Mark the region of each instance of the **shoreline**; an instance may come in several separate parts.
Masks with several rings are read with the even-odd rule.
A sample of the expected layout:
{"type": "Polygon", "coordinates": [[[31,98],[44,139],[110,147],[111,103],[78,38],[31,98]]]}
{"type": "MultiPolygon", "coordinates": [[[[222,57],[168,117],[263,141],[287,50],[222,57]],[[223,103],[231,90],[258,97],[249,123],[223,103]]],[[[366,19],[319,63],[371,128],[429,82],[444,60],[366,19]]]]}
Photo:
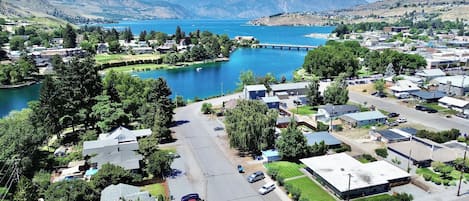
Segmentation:
{"type": "Polygon", "coordinates": [[[24,83],[13,85],[0,85],[0,89],[14,89],[30,86],[34,84],[38,83],[38,81],[29,81],[24,83]]]}

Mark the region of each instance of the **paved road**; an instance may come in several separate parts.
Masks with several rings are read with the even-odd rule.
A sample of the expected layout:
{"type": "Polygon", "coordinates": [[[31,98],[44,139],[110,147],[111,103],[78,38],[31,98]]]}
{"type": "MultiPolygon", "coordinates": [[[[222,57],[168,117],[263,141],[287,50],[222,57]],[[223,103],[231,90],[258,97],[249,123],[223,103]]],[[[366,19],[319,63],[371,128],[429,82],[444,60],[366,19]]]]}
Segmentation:
{"type": "Polygon", "coordinates": [[[366,101],[368,106],[375,105],[378,109],[382,109],[390,112],[394,112],[398,113],[407,118],[408,121],[426,126],[438,130],[447,130],[453,128],[459,129],[460,131],[465,133],[469,133],[469,120],[459,118],[454,116],[451,118],[447,118],[437,113],[431,114],[413,109],[399,104],[398,100],[386,98],[380,98],[365,94],[352,91],[349,91],[349,97],[351,101],[363,104],[366,101]]]}
{"type": "MultiPolygon", "coordinates": [[[[245,176],[238,173],[236,168],[236,164],[232,164],[216,142],[217,134],[213,129],[216,126],[221,126],[220,122],[202,115],[200,111],[202,103],[195,103],[185,107],[176,109],[175,120],[181,123],[173,129],[176,133],[178,153],[182,156],[174,161],[172,167],[182,170],[186,174],[168,179],[171,194],[176,200],[180,200],[181,196],[189,193],[196,192],[200,194],[205,200],[212,201],[226,201],[230,200],[243,201],[260,201],[264,200],[275,201],[280,200],[275,193],[269,193],[268,195],[262,196],[257,193],[257,190],[264,182],[257,182],[254,184],[249,184],[246,180],[245,176]]],[[[230,99],[240,96],[236,94],[216,99],[209,101],[215,104],[221,104],[221,101],[230,99]]]]}

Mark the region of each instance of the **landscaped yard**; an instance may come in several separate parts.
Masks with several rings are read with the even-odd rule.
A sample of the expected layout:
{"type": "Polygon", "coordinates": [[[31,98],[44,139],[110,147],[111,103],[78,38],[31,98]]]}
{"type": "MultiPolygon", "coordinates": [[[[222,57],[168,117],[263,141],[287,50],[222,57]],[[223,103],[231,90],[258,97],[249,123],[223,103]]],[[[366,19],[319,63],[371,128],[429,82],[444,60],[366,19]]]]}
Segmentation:
{"type": "Polygon", "coordinates": [[[327,192],[317,184],[308,177],[297,178],[299,179],[290,180],[285,182],[286,184],[284,185],[291,185],[293,189],[294,188],[297,188],[301,193],[301,198],[305,198],[302,200],[317,201],[333,201],[337,200],[335,199],[327,192]]]}
{"type": "MultiPolygon", "coordinates": [[[[445,179],[442,177],[440,173],[435,172],[432,170],[428,168],[418,168],[416,171],[416,173],[423,176],[424,178],[427,177],[426,180],[429,181],[430,181],[438,185],[443,184],[444,184],[445,179]]],[[[453,169],[449,175],[450,178],[448,178],[445,180],[449,181],[449,185],[456,185],[456,183],[459,179],[460,176],[460,172],[457,170],[453,169]]],[[[464,176],[464,178],[467,182],[469,179],[469,174],[465,173],[464,176]]]]}
{"type": "Polygon", "coordinates": [[[317,107],[307,106],[298,106],[300,107],[290,109],[290,113],[291,112],[295,114],[303,115],[307,115],[316,114],[317,112],[317,107]]]}
{"type": "Polygon", "coordinates": [[[158,69],[167,68],[170,66],[166,64],[136,64],[138,65],[133,65],[118,67],[108,68],[104,70],[104,72],[108,72],[108,71],[112,70],[116,72],[128,72],[139,71],[154,70],[158,69]]]}
{"type": "Polygon", "coordinates": [[[164,195],[162,196],[166,197],[166,193],[165,188],[163,183],[155,183],[157,184],[153,184],[141,187],[142,191],[147,191],[154,197],[158,197],[158,195],[164,195]]]}
{"type": "Polygon", "coordinates": [[[287,178],[295,177],[298,176],[302,176],[303,174],[300,170],[300,169],[306,167],[302,164],[298,164],[290,162],[282,161],[277,162],[269,163],[265,165],[267,169],[274,169],[278,170],[278,174],[282,177],[286,179],[287,178]]]}
{"type": "Polygon", "coordinates": [[[97,54],[95,57],[96,62],[99,64],[117,62],[128,61],[137,60],[156,59],[160,57],[159,55],[151,54],[139,54],[135,55],[123,54],[97,54]]]}

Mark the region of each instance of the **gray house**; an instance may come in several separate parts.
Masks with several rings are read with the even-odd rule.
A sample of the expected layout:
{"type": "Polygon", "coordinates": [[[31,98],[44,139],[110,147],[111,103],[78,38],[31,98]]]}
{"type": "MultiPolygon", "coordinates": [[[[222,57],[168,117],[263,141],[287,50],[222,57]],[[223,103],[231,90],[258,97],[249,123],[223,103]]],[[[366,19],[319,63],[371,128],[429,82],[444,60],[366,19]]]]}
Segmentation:
{"type": "Polygon", "coordinates": [[[462,96],[469,92],[469,76],[463,75],[455,75],[457,76],[452,76],[440,77],[433,79],[433,83],[438,85],[438,90],[445,92],[447,95],[451,95],[462,96]]]}
{"type": "Polygon", "coordinates": [[[100,201],[123,201],[121,200],[130,201],[156,201],[158,200],[154,198],[146,191],[140,191],[140,188],[130,185],[120,183],[116,185],[112,185],[108,186],[101,191],[101,196],[100,201]]]}
{"type": "Polygon", "coordinates": [[[341,116],[342,121],[352,127],[359,127],[363,126],[372,125],[380,123],[382,124],[386,123],[387,117],[380,112],[378,111],[367,111],[369,112],[364,112],[354,113],[348,114],[341,116]]]}
{"type": "Polygon", "coordinates": [[[330,121],[331,117],[333,119],[346,114],[359,112],[360,111],[358,107],[353,105],[332,105],[328,104],[330,105],[325,105],[319,106],[318,111],[316,115],[316,119],[317,121],[326,122],[330,121]]]}

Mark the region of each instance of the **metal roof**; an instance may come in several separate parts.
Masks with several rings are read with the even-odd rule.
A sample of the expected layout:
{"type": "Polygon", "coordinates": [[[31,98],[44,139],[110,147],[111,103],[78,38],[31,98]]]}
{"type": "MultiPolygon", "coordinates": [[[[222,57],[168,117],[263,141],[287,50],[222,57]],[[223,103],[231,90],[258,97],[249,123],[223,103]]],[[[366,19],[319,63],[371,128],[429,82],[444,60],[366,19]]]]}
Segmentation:
{"type": "Polygon", "coordinates": [[[439,91],[425,91],[421,90],[419,91],[411,92],[410,94],[417,97],[421,99],[427,100],[434,99],[439,99],[447,95],[443,92],[439,91]]]}
{"type": "Polygon", "coordinates": [[[427,69],[423,70],[421,72],[417,72],[416,75],[424,77],[428,77],[443,76],[447,76],[445,75],[447,74],[440,69],[427,69]]]}
{"type": "Polygon", "coordinates": [[[101,191],[101,196],[100,201],[119,201],[122,199],[135,201],[139,200],[140,201],[155,201],[156,199],[152,197],[151,196],[147,191],[141,192],[139,187],[134,186],[120,183],[116,185],[110,185],[105,188],[101,191]]]}
{"type": "Polygon", "coordinates": [[[463,79],[464,81],[464,88],[468,88],[469,86],[469,76],[457,75],[455,76],[448,76],[435,78],[434,81],[435,81],[441,84],[446,84],[450,81],[452,86],[461,87],[463,86],[463,79]]]}
{"type": "Polygon", "coordinates": [[[394,132],[391,130],[379,130],[375,132],[379,133],[382,137],[383,137],[389,140],[402,140],[410,138],[405,136],[399,134],[399,133],[394,132]]]}
{"type": "Polygon", "coordinates": [[[464,100],[459,99],[451,97],[446,96],[438,100],[439,103],[442,103],[451,106],[455,106],[461,108],[463,108],[469,105],[469,102],[464,100]]]}
{"type": "Polygon", "coordinates": [[[268,89],[263,85],[248,85],[244,87],[246,88],[245,89],[248,91],[265,91],[268,89]]]}
{"type": "Polygon", "coordinates": [[[290,83],[278,84],[272,85],[270,86],[273,92],[274,91],[284,91],[288,90],[303,89],[308,88],[306,87],[310,84],[307,82],[300,82],[296,83],[290,83]]]}
{"type": "Polygon", "coordinates": [[[280,102],[280,99],[276,96],[272,96],[268,97],[262,97],[262,101],[265,103],[273,103],[280,102]]]}
{"type": "Polygon", "coordinates": [[[354,105],[335,105],[327,104],[329,105],[325,105],[319,106],[319,109],[322,109],[326,111],[329,115],[334,117],[346,114],[351,113],[359,112],[360,111],[358,107],[354,105]]]}
{"type": "Polygon", "coordinates": [[[334,145],[338,145],[341,144],[341,141],[336,138],[326,131],[322,131],[324,132],[320,132],[308,133],[304,135],[306,138],[309,146],[310,145],[314,145],[315,143],[319,144],[323,140],[325,144],[330,146],[334,145]]]}
{"type": "Polygon", "coordinates": [[[366,112],[362,112],[346,114],[341,117],[344,117],[349,118],[358,121],[363,121],[377,119],[388,118],[380,112],[378,111],[368,111],[366,112]]]}
{"type": "Polygon", "coordinates": [[[109,163],[115,165],[120,166],[127,170],[132,170],[141,168],[140,167],[140,163],[139,161],[143,159],[143,156],[134,151],[113,151],[115,152],[107,153],[103,153],[99,154],[96,156],[91,158],[90,161],[93,163],[97,163],[98,167],[99,170],[103,164],[109,163]]]}

